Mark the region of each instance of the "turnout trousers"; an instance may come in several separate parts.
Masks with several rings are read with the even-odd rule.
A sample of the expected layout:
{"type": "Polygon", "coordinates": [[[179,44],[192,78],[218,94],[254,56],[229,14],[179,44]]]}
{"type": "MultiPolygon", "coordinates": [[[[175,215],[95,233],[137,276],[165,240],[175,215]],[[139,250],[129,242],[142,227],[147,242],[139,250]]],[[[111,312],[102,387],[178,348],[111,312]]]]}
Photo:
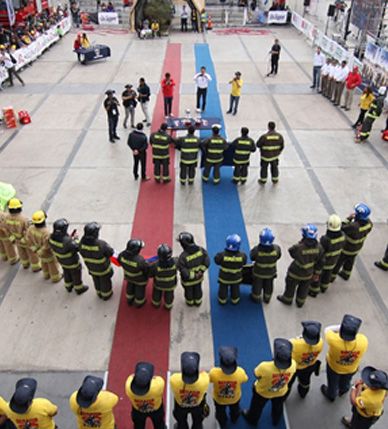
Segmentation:
{"type": "Polygon", "coordinates": [[[262,292],[264,289],[264,302],[269,303],[273,293],[273,284],[274,278],[266,279],[261,278],[254,276],[253,275],[252,288],[252,297],[254,301],[258,302],[261,300],[262,296],[262,292]]]}
{"type": "Polygon", "coordinates": [[[287,275],[286,278],[286,285],[284,293],[284,297],[292,303],[295,293],[296,289],[296,300],[297,304],[301,306],[305,303],[311,282],[312,278],[305,280],[295,279],[287,275]]]}
{"type": "Polygon", "coordinates": [[[342,275],[348,279],[350,278],[355,261],[357,254],[355,255],[347,255],[342,252],[339,257],[338,261],[332,272],[332,280],[333,282],[337,275],[341,268],[342,268],[342,275]]]}
{"type": "Polygon", "coordinates": [[[165,290],[159,289],[154,286],[153,285],[152,299],[152,303],[154,307],[159,308],[162,302],[162,297],[164,294],[164,304],[166,309],[169,310],[171,309],[173,305],[174,295],[174,290],[165,290]]]}
{"type": "Polygon", "coordinates": [[[279,181],[279,171],[278,167],[279,161],[278,159],[271,161],[266,161],[262,159],[261,160],[260,181],[261,183],[265,183],[267,182],[268,172],[268,166],[270,165],[271,170],[272,182],[274,183],[279,181]]]}
{"type": "Polygon", "coordinates": [[[244,184],[247,180],[248,174],[248,163],[244,163],[242,164],[234,164],[234,170],[233,181],[237,184],[240,180],[242,184],[243,182],[244,184]]]}
{"type": "Polygon", "coordinates": [[[213,163],[206,161],[205,160],[205,164],[203,172],[203,180],[207,182],[209,178],[212,166],[213,168],[213,181],[214,185],[219,183],[221,179],[220,172],[220,167],[221,169],[222,162],[218,163],[213,163]]]}
{"type": "Polygon", "coordinates": [[[363,141],[368,139],[370,135],[373,124],[375,120],[375,119],[368,116],[367,116],[365,120],[363,121],[361,130],[360,135],[360,140],[363,141]]]}
{"type": "Polygon", "coordinates": [[[113,271],[112,269],[109,273],[101,276],[93,275],[94,274],[91,275],[93,279],[95,290],[98,297],[104,300],[108,300],[113,294],[111,278],[113,275],[113,271]]]}
{"type": "Polygon", "coordinates": [[[143,305],[146,299],[145,297],[146,289],[146,285],[141,285],[134,283],[127,279],[126,278],[127,283],[126,290],[126,296],[127,302],[130,306],[135,300],[135,304],[138,306],[143,305]]]}
{"type": "Polygon", "coordinates": [[[79,292],[84,286],[82,282],[82,268],[81,264],[76,268],[70,269],[63,267],[62,266],[63,271],[64,279],[65,286],[68,291],[72,291],[73,287],[76,292],[79,292]]]}
{"type": "Polygon", "coordinates": [[[199,306],[202,302],[203,297],[202,299],[203,294],[202,289],[202,282],[199,283],[194,285],[188,286],[184,286],[185,294],[185,300],[187,305],[191,306],[195,305],[199,306]]]}
{"type": "Polygon", "coordinates": [[[228,291],[228,290],[230,286],[230,295],[232,304],[238,304],[240,300],[240,284],[241,283],[228,285],[228,284],[219,283],[218,295],[218,299],[220,303],[224,305],[227,303],[228,291]]]}
{"type": "Polygon", "coordinates": [[[196,168],[196,164],[186,164],[181,162],[180,165],[180,182],[182,183],[186,183],[187,177],[188,175],[188,180],[189,184],[193,184],[194,183],[196,168]]]}
{"type": "Polygon", "coordinates": [[[162,177],[163,181],[170,179],[169,172],[169,158],[165,158],[167,159],[155,159],[153,160],[154,164],[154,176],[155,180],[160,181],[162,177]],[[161,178],[161,170],[163,170],[162,176],[161,178]]]}

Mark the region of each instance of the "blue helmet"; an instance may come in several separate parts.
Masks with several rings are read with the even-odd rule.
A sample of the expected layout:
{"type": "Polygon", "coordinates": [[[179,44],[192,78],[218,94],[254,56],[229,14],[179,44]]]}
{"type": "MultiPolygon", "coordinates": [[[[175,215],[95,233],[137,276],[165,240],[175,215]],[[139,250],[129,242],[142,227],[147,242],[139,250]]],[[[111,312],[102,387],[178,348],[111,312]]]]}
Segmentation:
{"type": "Polygon", "coordinates": [[[241,239],[239,235],[235,234],[231,235],[229,235],[226,240],[226,246],[225,250],[234,251],[239,251],[241,243],[241,239]]]}
{"type": "Polygon", "coordinates": [[[260,244],[264,246],[272,246],[275,237],[271,229],[269,228],[264,228],[260,233],[260,244]]]}
{"type": "Polygon", "coordinates": [[[371,212],[371,210],[366,204],[360,203],[355,206],[355,214],[356,218],[363,221],[367,221],[369,220],[369,216],[371,212]]]}
{"type": "Polygon", "coordinates": [[[310,223],[300,229],[302,230],[303,239],[304,238],[317,239],[318,234],[318,230],[316,226],[316,225],[310,223]]]}

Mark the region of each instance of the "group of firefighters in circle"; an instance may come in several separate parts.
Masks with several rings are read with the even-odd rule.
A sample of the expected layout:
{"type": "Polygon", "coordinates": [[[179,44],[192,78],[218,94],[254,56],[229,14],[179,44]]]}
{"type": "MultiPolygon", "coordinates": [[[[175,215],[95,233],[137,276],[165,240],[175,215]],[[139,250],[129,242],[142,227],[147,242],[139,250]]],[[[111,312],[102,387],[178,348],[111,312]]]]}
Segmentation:
{"type": "MultiPolygon", "coordinates": [[[[250,425],[257,426],[266,402],[271,401],[272,422],[275,427],[279,423],[283,413],[283,404],[290,394],[294,381],[298,381],[297,390],[300,397],[304,399],[309,392],[312,374],[319,375],[321,364],[319,356],[323,348],[320,323],[316,321],[304,321],[302,335],[293,339],[278,338],[274,340],[272,361],[262,361],[254,370],[253,392],[249,408],[240,410],[241,387],[249,378],[245,370],[238,365],[238,349],[233,346],[219,346],[219,365],[207,372],[200,369],[200,355],[196,352],[186,351],[181,354],[181,372],[174,373],[168,381],[174,397],[173,414],[176,421],[174,428],[188,429],[188,416],[191,415],[193,429],[203,428],[203,420],[209,415],[210,411],[206,396],[210,383],[213,383],[212,396],[215,407],[215,417],[221,427],[225,427],[229,418],[233,423],[237,422],[241,414],[250,425]]],[[[349,314],[345,314],[340,325],[325,327],[324,335],[329,347],[326,357],[327,384],[322,384],[320,390],[327,400],[332,403],[349,392],[352,406],[352,417],[343,417],[341,421],[347,428],[360,429],[370,428],[381,417],[388,388],[388,377],[386,373],[371,366],[363,368],[360,379],[352,383],[352,378],[358,370],[362,359],[368,348],[368,339],[358,331],[363,320],[349,314]]],[[[154,364],[147,362],[138,362],[125,383],[125,391],[132,405],[131,416],[135,429],[145,429],[147,417],[152,420],[154,429],[165,429],[165,412],[163,400],[165,380],[155,373],[154,364]]],[[[20,422],[32,424],[36,427],[56,428],[54,418],[59,408],[44,398],[34,398],[38,382],[33,378],[23,378],[17,381],[14,394],[8,403],[0,396],[0,428],[11,429],[20,422]]],[[[106,429],[116,429],[113,410],[119,399],[117,395],[103,389],[104,380],[89,374],[83,381],[81,387],[72,394],[69,400],[71,409],[76,416],[78,428],[99,427],[106,429]]]]}
{"type": "MultiPolygon", "coordinates": [[[[172,248],[165,242],[158,247],[156,256],[146,259],[140,253],[146,244],[139,238],[129,239],[125,250],[118,253],[105,241],[99,238],[101,226],[96,222],[89,222],[84,227],[84,234],[80,239],[76,230],[69,234],[69,222],[63,218],[55,220],[52,234],[46,224],[47,214],[42,210],[35,212],[30,222],[22,213],[22,201],[13,197],[8,204],[8,215],[0,211],[0,251],[2,259],[13,265],[19,261],[25,269],[31,268],[33,272],[42,271],[44,279],[50,279],[54,283],[59,282],[63,276],[66,290],[81,295],[89,289],[82,281],[80,253],[92,278],[97,296],[103,300],[108,300],[113,295],[112,282],[113,271],[112,262],[123,268],[126,285],[127,304],[141,308],[146,302],[146,288],[149,278],[153,278],[152,304],[155,308],[161,307],[163,299],[165,309],[169,310],[173,307],[174,291],[177,286],[179,270],[186,304],[190,306],[200,306],[203,299],[202,281],[211,261],[205,247],[198,245],[190,232],[181,232],[177,238],[183,250],[179,256],[174,258],[172,248]]],[[[327,229],[318,242],[318,229],[312,222],[302,228],[302,239],[287,250],[293,260],[288,269],[285,281],[285,291],[276,298],[285,305],[291,305],[296,294],[295,304],[302,308],[308,296],[315,297],[320,293],[325,293],[338,274],[346,281],[350,278],[355,260],[373,226],[370,217],[371,209],[365,204],[356,204],[354,212],[342,222],[338,215],[332,214],[327,221],[327,229]]],[[[227,236],[225,249],[214,256],[214,262],[220,266],[218,278],[218,300],[221,305],[227,305],[229,290],[231,303],[237,305],[240,300],[240,284],[252,284],[251,300],[257,303],[263,300],[267,305],[272,297],[274,280],[277,276],[277,262],[281,256],[281,247],[274,242],[273,230],[265,227],[260,233],[259,243],[250,250],[251,264],[247,265],[248,257],[241,249],[241,239],[236,233],[227,236]]],[[[376,261],[374,265],[383,270],[388,270],[387,251],[381,261],[376,261]]]]}

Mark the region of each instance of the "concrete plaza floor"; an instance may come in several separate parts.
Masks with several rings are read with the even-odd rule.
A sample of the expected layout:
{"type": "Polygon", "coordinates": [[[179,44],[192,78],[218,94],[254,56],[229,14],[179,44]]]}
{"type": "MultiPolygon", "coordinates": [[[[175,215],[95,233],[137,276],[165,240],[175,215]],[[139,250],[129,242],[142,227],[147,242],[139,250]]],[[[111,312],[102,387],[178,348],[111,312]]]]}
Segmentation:
{"type": "MultiPolygon", "coordinates": [[[[47,211],[49,222],[65,216],[80,232],[86,222],[96,220],[102,224],[101,237],[121,251],[130,236],[139,188],[132,176],[132,158],[126,144],[127,131],[119,125],[120,141],[113,145],[108,142],[106,114],[102,106],[105,89],[112,88],[120,95],[126,83],[136,84],[143,75],[152,89],[151,112],[158,92],[166,45],[170,43],[182,43],[182,82],[180,90],[180,115],[187,108],[195,108],[193,76],[196,72],[193,43],[209,43],[215,67],[223,110],[227,111],[230,91],[228,83],[237,69],[243,73],[244,84],[238,116],[224,115],[229,141],[238,136],[241,126],[249,127],[251,136],[256,139],[264,132],[268,121],[274,120],[287,145],[281,157],[280,185],[260,187],[257,182],[259,174],[259,154],[253,154],[248,184],[238,190],[251,247],[257,243],[260,230],[266,225],[272,228],[284,254],[279,263],[274,295],[283,291],[285,274],[291,259],[285,249],[300,239],[300,227],[307,222],[315,222],[323,234],[327,216],[334,212],[345,218],[359,201],[371,206],[374,228],[366,242],[350,281],[337,280],[326,295],[308,301],[304,308],[286,307],[274,299],[264,310],[270,340],[278,336],[291,338],[301,333],[301,320],[320,320],[323,326],[339,323],[346,312],[363,318],[361,330],[369,339],[369,349],[362,362],[362,367],[370,364],[388,372],[387,353],[388,297],[387,274],[374,267],[373,262],[381,258],[387,244],[388,170],[388,144],[381,141],[380,130],[384,125],[385,117],[376,121],[369,144],[354,144],[354,133],[350,126],[358,115],[358,94],[350,112],[344,112],[310,89],[313,51],[292,27],[276,28],[263,35],[172,34],[168,39],[141,41],[131,34],[89,33],[89,40],[110,45],[113,56],[108,60],[84,66],[78,64],[72,51],[73,34],[69,34],[22,73],[26,87],[15,86],[0,93],[1,105],[28,110],[32,118],[32,124],[13,130],[5,130],[0,136],[0,180],[14,184],[27,216],[42,208],[47,211]],[[275,37],[281,39],[282,51],[278,76],[267,78],[267,53],[275,37]]],[[[66,293],[62,283],[53,285],[43,281],[42,276],[2,262],[0,272],[0,395],[9,400],[17,379],[26,374],[34,375],[39,381],[38,395],[46,396],[61,407],[56,421],[61,429],[75,427],[75,420],[68,406],[68,398],[79,386],[85,374],[91,372],[103,376],[108,367],[123,274],[117,270],[113,280],[115,294],[109,302],[99,301],[91,290],[80,297],[66,293]]],[[[202,368],[209,370],[214,364],[209,302],[206,296],[200,311],[185,306],[182,290],[178,288],[171,318],[170,372],[179,370],[179,352],[195,348],[201,355],[202,368]]],[[[325,370],[313,381],[312,391],[304,401],[293,392],[287,402],[287,413],[291,428],[341,428],[340,417],[350,411],[349,398],[342,398],[329,405],[318,390],[325,378],[325,370]]],[[[199,243],[205,244],[205,238],[200,175],[198,171],[194,187],[181,187],[177,181],[175,192],[174,235],[186,228],[194,233],[199,243]]],[[[388,418],[384,415],[374,427],[387,427],[388,418]]],[[[216,428],[215,420],[213,416],[205,422],[206,428],[216,428]]],[[[85,284],[93,285],[84,269],[85,284]]],[[[144,119],[141,110],[137,108],[137,120],[144,119]]]]}

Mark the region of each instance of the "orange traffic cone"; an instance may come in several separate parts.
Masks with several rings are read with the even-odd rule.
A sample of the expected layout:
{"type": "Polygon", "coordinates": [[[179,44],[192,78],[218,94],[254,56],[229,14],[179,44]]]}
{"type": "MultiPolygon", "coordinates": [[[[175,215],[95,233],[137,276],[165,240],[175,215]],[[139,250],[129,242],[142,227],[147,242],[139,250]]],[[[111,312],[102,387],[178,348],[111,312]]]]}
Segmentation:
{"type": "Polygon", "coordinates": [[[208,18],[208,30],[212,30],[212,23],[211,16],[209,13],[208,18]]]}

